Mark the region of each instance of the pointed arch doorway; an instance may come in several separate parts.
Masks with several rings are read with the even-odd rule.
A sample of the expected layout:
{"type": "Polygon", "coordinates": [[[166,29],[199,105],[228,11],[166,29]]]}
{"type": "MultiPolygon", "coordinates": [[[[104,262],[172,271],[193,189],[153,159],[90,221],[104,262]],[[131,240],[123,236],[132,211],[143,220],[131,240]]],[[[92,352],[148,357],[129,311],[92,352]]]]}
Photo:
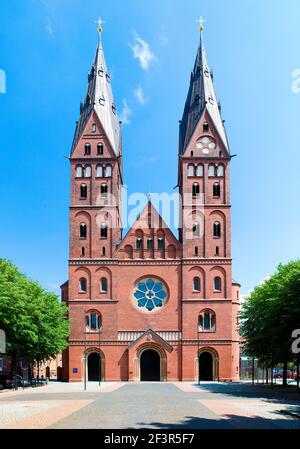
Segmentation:
{"type": "Polygon", "coordinates": [[[199,375],[199,381],[215,381],[218,377],[218,355],[215,350],[209,348],[205,348],[199,353],[196,366],[197,380],[199,375]]]}
{"type": "Polygon", "coordinates": [[[161,381],[161,375],[160,368],[161,362],[159,353],[153,349],[148,349],[143,351],[140,357],[140,381],[161,381]]]}

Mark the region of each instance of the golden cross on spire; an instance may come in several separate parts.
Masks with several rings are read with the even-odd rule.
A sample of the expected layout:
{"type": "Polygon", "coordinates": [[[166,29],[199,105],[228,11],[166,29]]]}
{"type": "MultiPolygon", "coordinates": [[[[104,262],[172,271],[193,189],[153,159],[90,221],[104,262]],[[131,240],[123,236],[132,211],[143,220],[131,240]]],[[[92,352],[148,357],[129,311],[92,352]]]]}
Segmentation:
{"type": "Polygon", "coordinates": [[[206,21],[207,20],[203,19],[202,15],[200,18],[196,20],[197,24],[198,22],[200,26],[199,27],[201,33],[204,29],[204,25],[203,25],[206,21]]]}
{"type": "Polygon", "coordinates": [[[105,22],[100,16],[99,19],[96,21],[94,22],[98,24],[98,29],[97,29],[99,34],[102,33],[103,29],[103,25],[105,22]]]}

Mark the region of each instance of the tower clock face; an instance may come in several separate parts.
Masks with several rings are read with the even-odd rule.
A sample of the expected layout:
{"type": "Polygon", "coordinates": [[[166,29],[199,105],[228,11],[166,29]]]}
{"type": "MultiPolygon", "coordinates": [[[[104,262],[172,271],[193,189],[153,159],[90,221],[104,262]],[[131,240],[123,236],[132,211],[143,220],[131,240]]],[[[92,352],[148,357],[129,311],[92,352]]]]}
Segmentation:
{"type": "Polygon", "coordinates": [[[216,144],[214,140],[210,137],[205,136],[205,137],[200,138],[196,145],[198,149],[202,150],[203,154],[208,154],[216,148],[216,144]]]}
{"type": "Polygon", "coordinates": [[[168,298],[168,291],[166,285],[161,281],[155,278],[144,278],[137,282],[133,291],[132,297],[135,307],[142,311],[147,312],[152,312],[161,309],[165,304],[168,298]]]}

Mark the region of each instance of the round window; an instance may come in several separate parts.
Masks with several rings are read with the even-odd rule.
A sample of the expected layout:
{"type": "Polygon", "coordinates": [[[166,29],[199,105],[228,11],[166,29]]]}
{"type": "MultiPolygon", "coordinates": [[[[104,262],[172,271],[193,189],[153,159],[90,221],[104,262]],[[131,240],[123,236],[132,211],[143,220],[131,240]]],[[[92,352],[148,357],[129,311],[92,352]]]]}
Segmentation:
{"type": "Polygon", "coordinates": [[[150,312],[154,311],[163,307],[166,302],[168,298],[168,292],[166,287],[163,282],[157,279],[153,278],[144,278],[137,283],[134,289],[132,296],[135,306],[140,309],[150,312]]]}

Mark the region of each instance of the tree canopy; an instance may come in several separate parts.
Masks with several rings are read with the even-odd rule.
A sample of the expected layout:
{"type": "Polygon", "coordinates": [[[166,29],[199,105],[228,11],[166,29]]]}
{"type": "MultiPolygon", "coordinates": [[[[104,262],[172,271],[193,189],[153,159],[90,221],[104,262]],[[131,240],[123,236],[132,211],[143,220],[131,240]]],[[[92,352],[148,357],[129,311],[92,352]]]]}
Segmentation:
{"type": "Polygon", "coordinates": [[[17,358],[22,358],[32,363],[48,360],[67,347],[67,340],[69,333],[69,322],[67,318],[67,307],[60,302],[57,295],[47,291],[36,282],[31,280],[19,271],[17,267],[7,260],[0,259],[0,327],[6,332],[7,346],[7,353],[13,356],[13,360],[17,360],[17,358]]]}
{"type": "Polygon", "coordinates": [[[292,332],[296,329],[300,329],[300,260],[284,264],[280,264],[277,268],[275,273],[255,288],[245,300],[243,304],[240,319],[240,331],[241,335],[244,339],[246,353],[250,356],[256,357],[260,362],[266,366],[273,366],[282,363],[286,366],[289,361],[295,361],[295,355],[291,351],[292,341],[292,332]]]}

